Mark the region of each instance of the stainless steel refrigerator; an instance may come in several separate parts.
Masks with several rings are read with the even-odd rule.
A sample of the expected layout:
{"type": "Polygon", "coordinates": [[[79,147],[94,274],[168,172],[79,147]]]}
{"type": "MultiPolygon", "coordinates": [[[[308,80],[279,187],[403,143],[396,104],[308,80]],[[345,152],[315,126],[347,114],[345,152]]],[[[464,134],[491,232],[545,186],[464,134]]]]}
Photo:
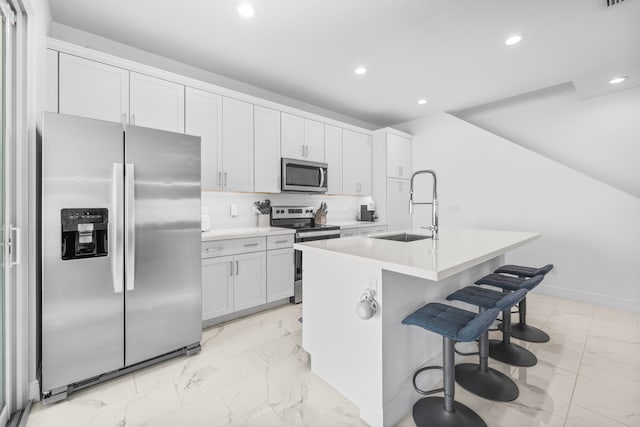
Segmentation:
{"type": "Polygon", "coordinates": [[[201,335],[201,236],[200,138],[171,132],[53,113],[45,113],[43,120],[42,156],[42,391],[45,401],[61,400],[70,391],[146,364],[151,360],[199,350],[201,335]]]}

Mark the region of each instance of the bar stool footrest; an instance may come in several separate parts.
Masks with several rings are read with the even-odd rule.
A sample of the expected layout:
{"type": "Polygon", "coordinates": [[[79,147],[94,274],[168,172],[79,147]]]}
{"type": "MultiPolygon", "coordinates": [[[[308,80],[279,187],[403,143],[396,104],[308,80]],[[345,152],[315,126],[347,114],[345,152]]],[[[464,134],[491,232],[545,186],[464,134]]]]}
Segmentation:
{"type": "Polygon", "coordinates": [[[479,364],[465,363],[456,365],[455,374],[456,381],[461,387],[474,394],[489,400],[496,401],[507,402],[515,400],[519,395],[519,390],[515,382],[506,375],[492,368],[488,368],[487,372],[480,370],[479,364]]]}
{"type": "Polygon", "coordinates": [[[426,391],[421,389],[417,386],[416,381],[418,375],[425,371],[432,370],[443,370],[443,366],[428,366],[419,369],[414,373],[412,382],[415,390],[420,394],[426,396],[444,391],[444,388],[439,388],[426,391]]]}
{"type": "Polygon", "coordinates": [[[460,402],[454,401],[454,411],[450,412],[446,411],[443,406],[444,398],[440,397],[429,397],[418,400],[413,407],[413,418],[417,427],[439,426],[440,427],[487,427],[487,425],[478,414],[460,402]]]}

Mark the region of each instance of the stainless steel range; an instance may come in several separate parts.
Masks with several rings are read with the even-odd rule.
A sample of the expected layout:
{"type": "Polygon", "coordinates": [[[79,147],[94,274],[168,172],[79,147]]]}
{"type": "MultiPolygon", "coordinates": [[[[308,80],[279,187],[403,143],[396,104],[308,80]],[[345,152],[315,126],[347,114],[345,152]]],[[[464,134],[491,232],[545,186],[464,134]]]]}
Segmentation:
{"type": "MultiPolygon", "coordinates": [[[[340,227],[336,226],[320,224],[316,224],[314,220],[316,208],[307,206],[273,206],[271,212],[271,225],[273,226],[296,229],[295,240],[296,243],[327,239],[340,238],[340,227]]],[[[294,296],[290,298],[292,303],[302,303],[302,251],[295,250],[295,267],[294,275],[295,279],[294,288],[294,296]]]]}

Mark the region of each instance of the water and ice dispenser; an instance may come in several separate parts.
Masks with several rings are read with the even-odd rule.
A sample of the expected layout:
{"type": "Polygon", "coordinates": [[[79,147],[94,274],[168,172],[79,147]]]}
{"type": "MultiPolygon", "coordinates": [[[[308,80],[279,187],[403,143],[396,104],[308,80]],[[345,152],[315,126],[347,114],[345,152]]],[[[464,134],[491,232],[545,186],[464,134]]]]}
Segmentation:
{"type": "Polygon", "coordinates": [[[108,252],[108,209],[61,209],[61,238],[62,260],[68,260],[107,256],[108,252]]]}

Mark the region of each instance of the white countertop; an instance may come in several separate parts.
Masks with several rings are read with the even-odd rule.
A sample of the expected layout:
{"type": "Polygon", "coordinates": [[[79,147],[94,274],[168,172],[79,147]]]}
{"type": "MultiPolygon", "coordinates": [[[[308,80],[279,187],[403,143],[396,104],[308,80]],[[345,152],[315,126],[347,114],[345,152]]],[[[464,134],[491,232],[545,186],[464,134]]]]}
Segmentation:
{"type": "MultiPolygon", "coordinates": [[[[439,240],[426,239],[410,242],[402,242],[363,237],[351,237],[294,244],[294,248],[311,253],[327,254],[350,258],[354,261],[369,263],[383,269],[435,281],[441,280],[521,246],[540,237],[539,233],[463,228],[441,229],[439,240]]],[[[406,230],[412,234],[431,235],[430,231],[420,230],[406,230]]],[[[378,234],[383,235],[396,234],[400,232],[378,234]]]]}
{"type": "Polygon", "coordinates": [[[246,227],[242,228],[236,228],[216,229],[201,233],[201,241],[210,241],[252,237],[262,237],[278,235],[295,234],[295,230],[286,228],[276,227],[246,227]]]}

